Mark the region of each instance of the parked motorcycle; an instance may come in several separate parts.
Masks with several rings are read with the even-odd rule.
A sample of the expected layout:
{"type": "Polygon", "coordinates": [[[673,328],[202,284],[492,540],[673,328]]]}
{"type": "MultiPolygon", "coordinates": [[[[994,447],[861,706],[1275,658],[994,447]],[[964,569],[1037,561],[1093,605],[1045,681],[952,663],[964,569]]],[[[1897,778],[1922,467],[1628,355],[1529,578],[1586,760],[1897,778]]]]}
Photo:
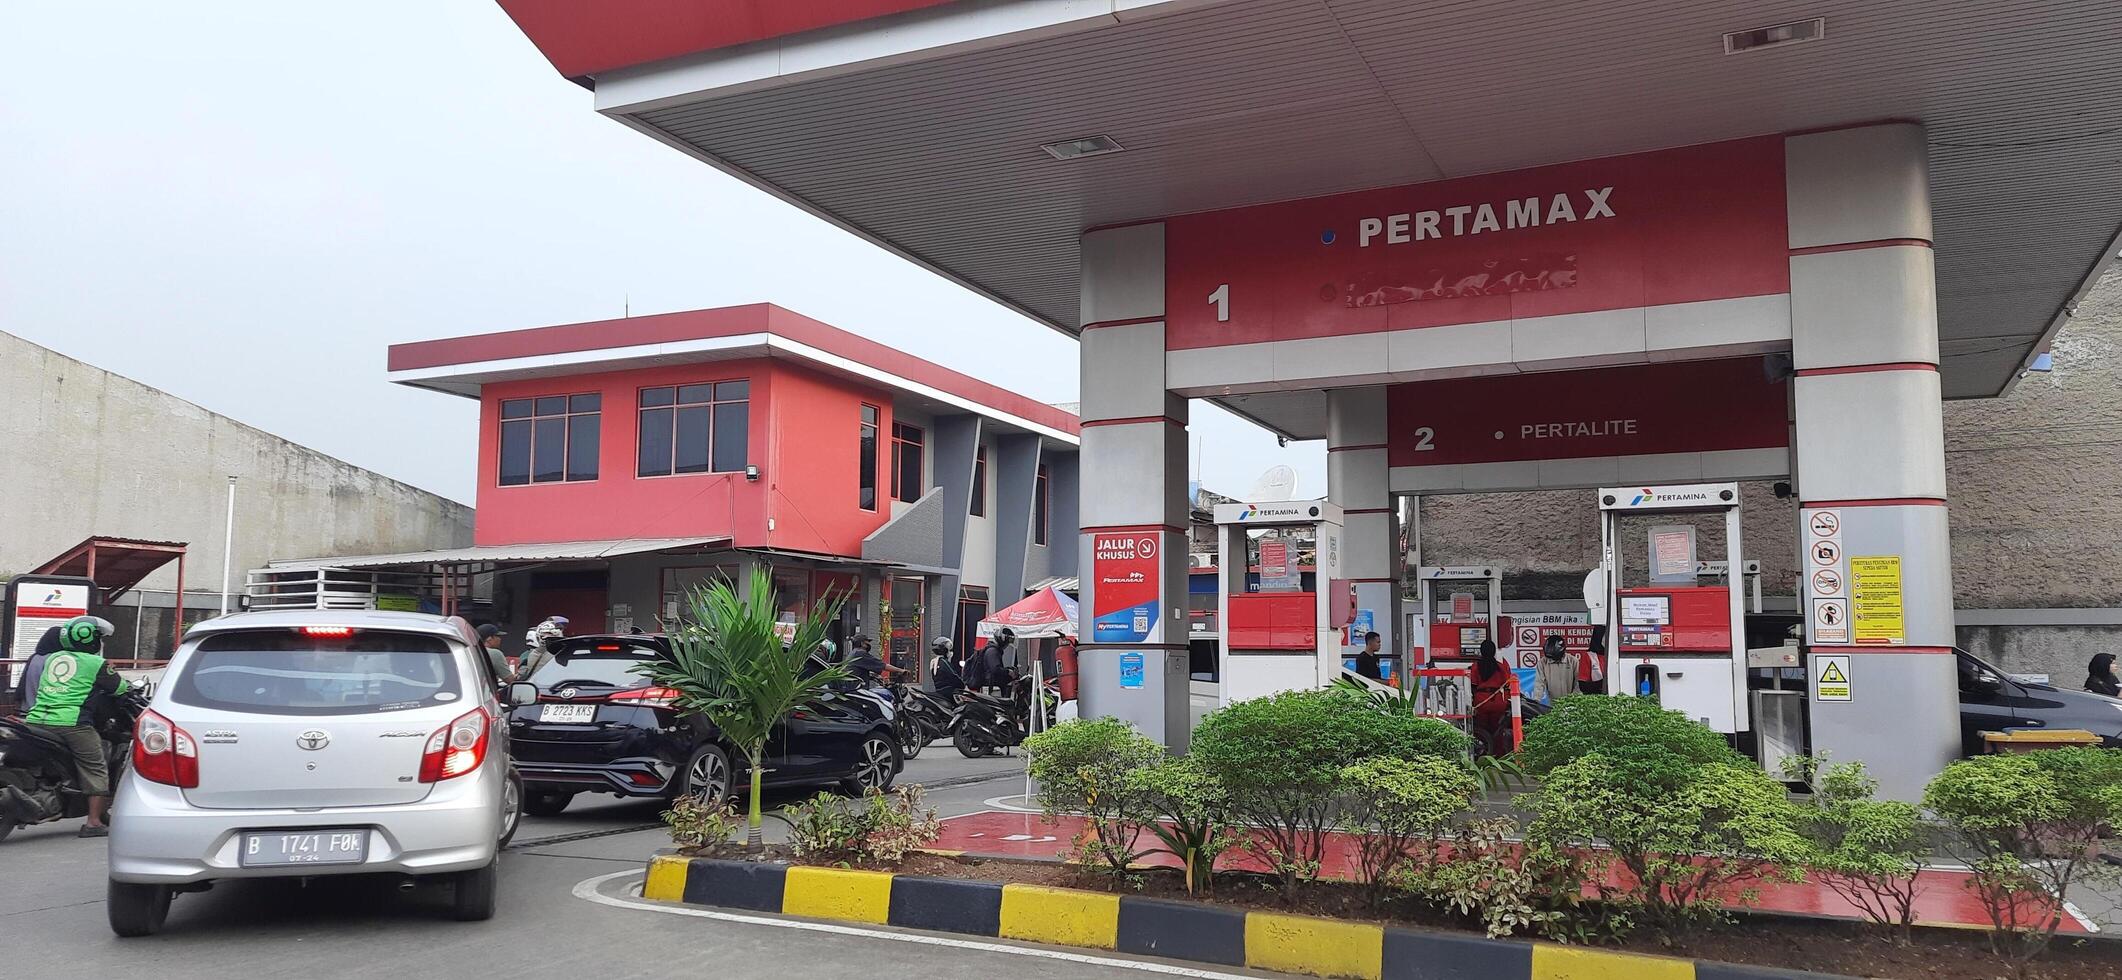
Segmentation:
{"type": "MultiPolygon", "coordinates": [[[[963,693],[951,720],[951,731],[955,747],[967,758],[980,758],[1021,744],[1028,734],[1033,702],[1033,680],[1028,674],[1017,678],[1009,685],[1007,698],[972,692],[963,693]]],[[[1038,698],[1044,716],[1039,729],[1043,730],[1054,725],[1059,702],[1058,691],[1054,683],[1050,681],[1045,684],[1038,698]]]]}
{"type": "Polygon", "coordinates": [[[909,760],[917,757],[930,742],[951,732],[954,710],[945,704],[932,692],[910,684],[900,683],[893,688],[898,710],[894,720],[901,744],[902,757],[909,760]]]}
{"type": "MultiPolygon", "coordinates": [[[[89,798],[80,792],[72,753],[65,745],[47,738],[21,721],[0,717],[0,841],[4,841],[16,827],[87,816],[89,798]]],[[[114,710],[104,711],[96,724],[105,746],[110,786],[114,787],[129,765],[134,728],[141,713],[146,709],[151,691],[143,684],[136,684],[123,694],[108,699],[114,710]]]]}

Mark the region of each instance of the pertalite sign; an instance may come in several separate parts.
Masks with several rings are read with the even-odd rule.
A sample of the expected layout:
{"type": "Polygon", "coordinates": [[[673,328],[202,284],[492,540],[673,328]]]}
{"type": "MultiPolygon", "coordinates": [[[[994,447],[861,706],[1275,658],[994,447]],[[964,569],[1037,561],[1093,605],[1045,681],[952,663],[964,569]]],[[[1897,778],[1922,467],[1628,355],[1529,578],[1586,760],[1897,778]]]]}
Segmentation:
{"type": "Polygon", "coordinates": [[[1160,600],[1161,568],[1159,534],[1156,530],[1117,531],[1093,534],[1093,619],[1092,637],[1095,642],[1148,643],[1161,642],[1160,600]]]}
{"type": "Polygon", "coordinates": [[[1764,137],[1177,217],[1165,219],[1165,336],[1168,349],[1179,350],[1661,306],[1789,292],[1783,138],[1764,137]]]}
{"type": "Polygon", "coordinates": [[[1767,379],[1758,357],[1398,384],[1388,388],[1388,462],[1392,467],[1405,467],[1778,448],[1788,446],[1787,384],[1767,379]]]}

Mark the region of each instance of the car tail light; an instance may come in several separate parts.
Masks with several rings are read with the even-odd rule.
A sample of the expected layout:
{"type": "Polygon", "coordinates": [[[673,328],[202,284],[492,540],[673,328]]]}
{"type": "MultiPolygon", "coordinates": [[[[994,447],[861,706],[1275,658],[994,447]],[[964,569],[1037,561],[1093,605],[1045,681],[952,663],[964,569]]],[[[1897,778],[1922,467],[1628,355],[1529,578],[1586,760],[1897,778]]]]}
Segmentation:
{"type": "Polygon", "coordinates": [[[467,774],[477,769],[483,761],[488,749],[491,716],[482,708],[475,708],[431,735],[424,748],[418,776],[420,782],[433,783],[467,774]]]}
{"type": "Polygon", "coordinates": [[[320,638],[343,638],[351,636],[354,632],[354,628],[339,626],[309,626],[300,628],[299,632],[306,636],[320,638]]]}
{"type": "Polygon", "coordinates": [[[614,693],[607,699],[613,703],[636,704],[657,707],[666,707],[674,704],[681,692],[673,688],[661,687],[651,687],[614,693]]]}
{"type": "Polygon", "coordinates": [[[132,755],[132,768],[144,779],[181,788],[196,788],[199,784],[199,772],[197,743],[190,734],[153,710],[142,712],[136,725],[132,755]]]}

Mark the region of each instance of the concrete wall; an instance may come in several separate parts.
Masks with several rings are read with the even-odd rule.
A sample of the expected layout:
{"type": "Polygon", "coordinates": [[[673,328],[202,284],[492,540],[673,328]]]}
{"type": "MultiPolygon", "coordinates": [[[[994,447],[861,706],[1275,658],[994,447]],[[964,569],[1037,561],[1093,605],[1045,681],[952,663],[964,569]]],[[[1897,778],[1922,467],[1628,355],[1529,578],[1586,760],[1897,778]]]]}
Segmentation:
{"type": "MultiPolygon", "coordinates": [[[[94,535],[189,542],[185,583],[195,604],[219,590],[227,477],[238,476],[233,591],[241,591],[243,572],[275,559],[414,551],[471,544],[472,508],[326,456],[152,388],[0,332],[0,389],[9,392],[9,408],[0,417],[0,574],[21,572],[94,535]]],[[[176,587],[173,564],[148,578],[147,588],[165,593],[176,587]]],[[[358,406],[318,405],[315,410],[343,413],[350,424],[359,424],[358,406]]],[[[149,593],[147,605],[168,604],[168,596],[149,593]]],[[[167,650],[169,639],[165,628],[153,650],[167,650]]]]}
{"type": "MultiPolygon", "coordinates": [[[[2003,398],[1945,403],[1944,413],[1955,605],[1960,612],[1959,644],[2013,672],[2048,673],[2057,681],[2076,688],[2093,653],[2122,651],[2122,436],[2122,315],[2122,275],[2110,275],[2094,290],[2053,346],[2055,370],[2027,375],[2003,398]],[[2002,625],[1981,610],[2016,610],[2002,625]],[[2068,616],[2041,612],[2060,608],[2080,611],[2068,616]]],[[[1424,496],[1421,503],[1421,553],[1426,564],[1502,563],[1509,599],[1568,599],[1577,597],[1582,574],[1598,562],[1598,520],[1589,491],[1424,496]]],[[[1766,483],[1743,487],[1745,555],[1764,563],[1764,591],[1772,597],[1794,595],[1794,501],[1774,499],[1766,483]]],[[[1640,529],[1624,542],[1627,563],[1640,575],[1644,546],[1640,529]]],[[[1713,557],[1722,529],[1697,532],[1702,557],[1713,557]]]]}
{"type": "MultiPolygon", "coordinates": [[[[960,564],[962,585],[993,589],[997,583],[996,533],[997,529],[996,485],[1002,458],[999,443],[993,431],[983,424],[978,444],[987,461],[985,484],[981,489],[984,498],[978,516],[972,513],[969,483],[967,491],[967,509],[962,559],[960,564]]],[[[997,605],[1010,601],[997,595],[997,605]]]]}

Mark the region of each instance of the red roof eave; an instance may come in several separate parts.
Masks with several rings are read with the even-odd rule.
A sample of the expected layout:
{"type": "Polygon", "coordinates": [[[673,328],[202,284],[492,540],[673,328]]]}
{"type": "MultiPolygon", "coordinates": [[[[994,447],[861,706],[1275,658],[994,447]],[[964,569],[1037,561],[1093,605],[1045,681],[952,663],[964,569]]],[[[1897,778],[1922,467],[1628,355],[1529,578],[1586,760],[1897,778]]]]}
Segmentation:
{"type": "Polygon", "coordinates": [[[1071,435],[1079,434],[1079,419],[1069,412],[771,304],[750,305],[541,327],[393,345],[387,351],[387,369],[392,372],[442,368],[508,359],[576,353],[764,333],[851,361],[910,382],[941,391],[992,410],[1071,435]]]}
{"type": "Polygon", "coordinates": [[[940,5],[948,0],[630,0],[497,0],[501,8],[564,77],[581,78],[602,72],[940,5]]]}

